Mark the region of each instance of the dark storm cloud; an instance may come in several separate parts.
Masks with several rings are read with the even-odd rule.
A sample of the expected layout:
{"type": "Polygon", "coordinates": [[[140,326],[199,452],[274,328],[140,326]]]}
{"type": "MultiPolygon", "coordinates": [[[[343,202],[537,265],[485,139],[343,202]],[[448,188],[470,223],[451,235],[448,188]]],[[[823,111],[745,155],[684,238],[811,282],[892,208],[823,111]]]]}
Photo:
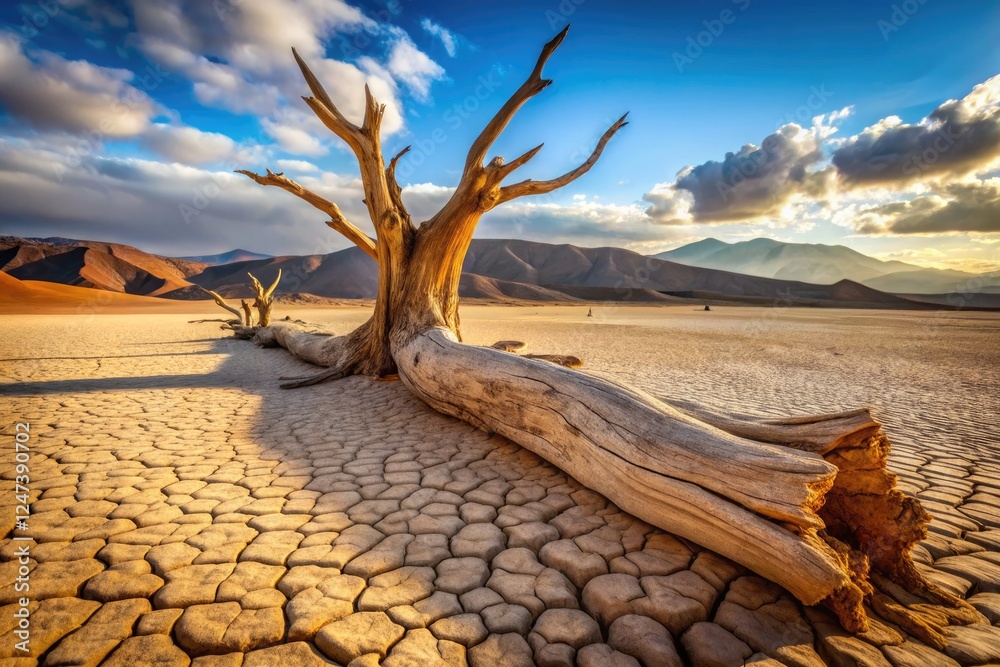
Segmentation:
{"type": "Polygon", "coordinates": [[[845,187],[899,184],[932,178],[959,177],[985,167],[1000,157],[1000,75],[976,86],[964,99],[944,102],[919,124],[905,124],[891,116],[848,140],[833,153],[832,161],[845,187]]]}
{"type": "Polygon", "coordinates": [[[822,126],[807,130],[789,123],[767,137],[760,146],[749,144],[734,153],[727,153],[722,162],[713,160],[682,170],[673,184],[658,186],[644,196],[644,200],[652,204],[646,213],[661,224],[722,223],[756,218],[777,213],[785,204],[798,195],[822,197],[830,180],[830,171],[817,169],[824,157],[821,147],[824,132],[822,126]]]}
{"type": "Polygon", "coordinates": [[[918,197],[909,201],[891,203],[862,211],[858,218],[857,231],[864,234],[930,234],[954,232],[989,233],[1000,233],[1000,178],[986,181],[952,184],[944,188],[937,194],[918,197]]]}

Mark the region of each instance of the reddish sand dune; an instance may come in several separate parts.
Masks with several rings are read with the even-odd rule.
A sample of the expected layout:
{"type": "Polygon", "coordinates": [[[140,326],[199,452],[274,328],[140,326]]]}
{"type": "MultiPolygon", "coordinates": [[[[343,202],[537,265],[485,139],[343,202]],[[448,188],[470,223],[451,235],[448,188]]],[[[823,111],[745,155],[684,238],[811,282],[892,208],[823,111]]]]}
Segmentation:
{"type": "Polygon", "coordinates": [[[12,237],[0,237],[0,269],[21,280],[34,280],[142,295],[158,295],[191,285],[187,277],[205,270],[205,264],[156,256],[129,246],[107,243],[53,239],[45,241],[12,237]]]}
{"type": "Polygon", "coordinates": [[[86,315],[107,312],[141,312],[145,311],[168,312],[218,312],[221,316],[225,314],[209,301],[195,302],[179,302],[163,299],[39,281],[22,281],[0,270],[0,309],[5,313],[58,313],[86,315]]]}

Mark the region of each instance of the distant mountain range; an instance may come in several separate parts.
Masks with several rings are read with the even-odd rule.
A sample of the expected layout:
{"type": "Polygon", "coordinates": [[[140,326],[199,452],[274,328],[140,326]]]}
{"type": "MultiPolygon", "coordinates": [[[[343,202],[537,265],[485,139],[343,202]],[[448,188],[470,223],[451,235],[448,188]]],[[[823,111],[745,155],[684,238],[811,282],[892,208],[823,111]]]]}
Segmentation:
{"type": "Polygon", "coordinates": [[[179,259],[192,262],[208,264],[213,266],[251,260],[268,259],[273,256],[240,249],[236,249],[224,253],[213,255],[186,257],[179,258],[179,259]]]}
{"type": "MultiPolygon", "coordinates": [[[[954,306],[943,294],[934,298],[906,297],[877,290],[871,286],[844,279],[825,284],[751,275],[648,257],[620,248],[588,248],[513,240],[474,240],[466,259],[460,290],[461,297],[502,301],[521,300],[555,302],[600,301],[627,301],[669,303],[736,303],[761,305],[923,309],[954,306]]],[[[12,278],[94,288],[115,292],[180,299],[204,299],[206,288],[230,297],[249,297],[248,271],[267,284],[282,270],[278,292],[308,302],[313,296],[327,298],[374,298],[377,286],[377,265],[368,255],[355,247],[325,255],[260,257],[216,264],[220,258],[241,256],[242,249],[221,255],[200,257],[201,261],[156,256],[128,246],[100,242],[0,237],[0,269],[12,278]]],[[[731,245],[716,241],[674,250],[688,261],[702,253],[699,262],[731,245]]],[[[1000,305],[988,300],[965,300],[960,307],[1000,305]]],[[[880,262],[858,254],[857,265],[880,262]]]]}
{"type": "Polygon", "coordinates": [[[786,243],[764,238],[730,244],[713,238],[703,240],[655,255],[655,258],[692,266],[725,270],[749,275],[822,284],[832,284],[846,279],[856,281],[881,291],[914,294],[938,294],[967,291],[991,293],[1000,292],[1000,277],[995,274],[977,274],[959,271],[926,268],[898,261],[881,261],[840,245],[786,243]]]}

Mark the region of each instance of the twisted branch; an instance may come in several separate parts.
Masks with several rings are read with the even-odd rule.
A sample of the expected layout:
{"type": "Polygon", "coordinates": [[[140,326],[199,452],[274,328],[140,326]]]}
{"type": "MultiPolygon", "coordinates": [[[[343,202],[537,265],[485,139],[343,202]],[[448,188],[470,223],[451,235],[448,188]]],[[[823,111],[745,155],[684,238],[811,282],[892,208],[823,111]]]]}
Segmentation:
{"type": "Polygon", "coordinates": [[[248,170],[236,170],[236,172],[245,175],[261,185],[278,187],[287,191],[309,203],[316,208],[330,216],[330,220],[326,224],[343,235],[377,261],[376,243],[368,236],[346,218],[335,203],[309,190],[281,173],[275,173],[267,168],[265,177],[248,170]]]}

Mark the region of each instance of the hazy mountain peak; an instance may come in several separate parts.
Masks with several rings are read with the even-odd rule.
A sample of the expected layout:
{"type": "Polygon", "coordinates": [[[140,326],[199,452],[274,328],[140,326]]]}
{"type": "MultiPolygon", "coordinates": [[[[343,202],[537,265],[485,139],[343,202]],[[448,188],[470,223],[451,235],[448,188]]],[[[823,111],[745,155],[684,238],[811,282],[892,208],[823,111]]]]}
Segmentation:
{"type": "Polygon", "coordinates": [[[222,265],[237,262],[266,259],[272,258],[274,256],[241,249],[235,249],[227,252],[213,255],[181,257],[177,259],[213,265],[222,265]]]}
{"type": "Polygon", "coordinates": [[[980,276],[960,271],[949,271],[922,267],[898,261],[883,261],[866,255],[846,246],[815,243],[790,243],[762,237],[731,244],[710,238],[655,255],[656,258],[696,267],[718,269],[755,276],[825,285],[838,285],[846,279],[882,291],[893,293],[943,294],[964,289],[963,284],[973,278],[984,279],[984,288],[992,289],[997,278],[985,274],[980,276]]]}

